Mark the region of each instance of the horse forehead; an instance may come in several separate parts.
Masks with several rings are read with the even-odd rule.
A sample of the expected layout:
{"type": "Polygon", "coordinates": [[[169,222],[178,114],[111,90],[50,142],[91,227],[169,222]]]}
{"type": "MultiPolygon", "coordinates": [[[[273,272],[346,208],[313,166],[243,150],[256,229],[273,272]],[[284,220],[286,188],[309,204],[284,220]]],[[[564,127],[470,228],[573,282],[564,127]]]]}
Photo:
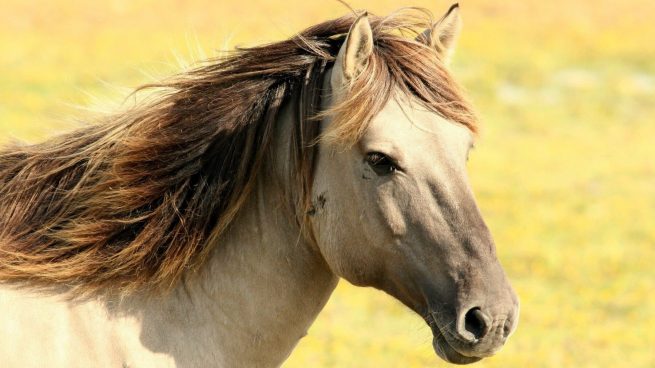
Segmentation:
{"type": "Polygon", "coordinates": [[[409,101],[398,99],[392,99],[371,122],[366,139],[371,142],[380,141],[388,142],[419,150],[434,148],[448,148],[458,152],[466,152],[472,143],[473,137],[471,131],[463,125],[445,119],[437,113],[428,110],[416,101],[409,101]]]}

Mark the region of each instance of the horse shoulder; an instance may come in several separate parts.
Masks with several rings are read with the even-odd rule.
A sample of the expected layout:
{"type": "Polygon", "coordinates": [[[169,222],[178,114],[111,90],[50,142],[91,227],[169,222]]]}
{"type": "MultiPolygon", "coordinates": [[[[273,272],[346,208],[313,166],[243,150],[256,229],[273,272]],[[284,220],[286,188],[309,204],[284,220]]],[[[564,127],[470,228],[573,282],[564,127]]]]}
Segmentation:
{"type": "Polygon", "coordinates": [[[137,317],[129,315],[115,315],[108,310],[105,303],[95,300],[76,302],[68,301],[60,296],[46,296],[12,288],[0,287],[0,359],[3,368],[46,367],[175,367],[175,362],[170,356],[147,349],[141,342],[141,331],[140,322],[137,317]]]}

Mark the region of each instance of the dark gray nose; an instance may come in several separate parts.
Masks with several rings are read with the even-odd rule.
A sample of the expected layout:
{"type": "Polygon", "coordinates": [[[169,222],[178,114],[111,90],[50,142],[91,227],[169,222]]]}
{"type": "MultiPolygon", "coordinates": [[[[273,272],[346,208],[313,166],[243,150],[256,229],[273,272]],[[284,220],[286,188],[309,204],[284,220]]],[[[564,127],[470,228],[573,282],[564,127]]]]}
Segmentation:
{"type": "Polygon", "coordinates": [[[487,315],[482,312],[480,308],[474,307],[466,312],[464,319],[464,331],[460,331],[460,335],[462,335],[466,340],[471,341],[475,341],[484,338],[487,334],[491,326],[491,319],[487,315]]]}
{"type": "MultiPolygon", "coordinates": [[[[457,333],[460,339],[473,345],[486,345],[492,343],[491,340],[499,340],[503,343],[515,326],[514,316],[515,312],[511,312],[504,318],[490,315],[490,313],[479,307],[472,307],[460,316],[457,326],[457,333]]],[[[495,341],[497,344],[499,341],[495,341]]]]}

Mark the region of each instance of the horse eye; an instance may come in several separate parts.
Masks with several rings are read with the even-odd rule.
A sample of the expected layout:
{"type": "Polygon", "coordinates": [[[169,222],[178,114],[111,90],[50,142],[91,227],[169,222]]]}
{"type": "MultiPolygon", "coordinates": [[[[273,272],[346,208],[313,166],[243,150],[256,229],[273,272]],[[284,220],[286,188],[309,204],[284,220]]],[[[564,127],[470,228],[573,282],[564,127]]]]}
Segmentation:
{"type": "Polygon", "coordinates": [[[366,155],[366,161],[376,174],[380,176],[388,175],[398,170],[398,168],[391,158],[379,152],[371,152],[366,155]]]}

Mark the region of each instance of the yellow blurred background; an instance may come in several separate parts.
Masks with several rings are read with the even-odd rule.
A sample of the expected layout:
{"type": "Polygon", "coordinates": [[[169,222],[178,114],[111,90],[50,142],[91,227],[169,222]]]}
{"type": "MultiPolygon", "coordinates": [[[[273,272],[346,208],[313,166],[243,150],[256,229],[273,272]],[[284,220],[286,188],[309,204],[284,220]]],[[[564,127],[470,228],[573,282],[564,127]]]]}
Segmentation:
{"type": "MultiPolygon", "coordinates": [[[[654,0],[520,1],[461,0],[465,24],[453,67],[454,74],[468,90],[484,121],[482,134],[470,162],[470,174],[481,208],[497,242],[498,254],[522,301],[521,320],[518,330],[498,356],[479,362],[478,367],[655,367],[655,4],[654,0]]],[[[106,107],[137,86],[180,70],[178,61],[216,55],[216,50],[282,39],[307,26],[348,12],[338,1],[112,0],[100,2],[68,0],[34,1],[0,0],[0,142],[13,137],[34,142],[72,127],[87,114],[77,107],[106,107]]],[[[420,318],[383,293],[341,283],[323,313],[284,366],[289,367],[417,367],[446,366],[432,352],[430,331],[420,318]]],[[[351,6],[382,15],[402,6],[424,6],[439,16],[451,4],[444,1],[402,0],[350,0],[351,6]]]]}

